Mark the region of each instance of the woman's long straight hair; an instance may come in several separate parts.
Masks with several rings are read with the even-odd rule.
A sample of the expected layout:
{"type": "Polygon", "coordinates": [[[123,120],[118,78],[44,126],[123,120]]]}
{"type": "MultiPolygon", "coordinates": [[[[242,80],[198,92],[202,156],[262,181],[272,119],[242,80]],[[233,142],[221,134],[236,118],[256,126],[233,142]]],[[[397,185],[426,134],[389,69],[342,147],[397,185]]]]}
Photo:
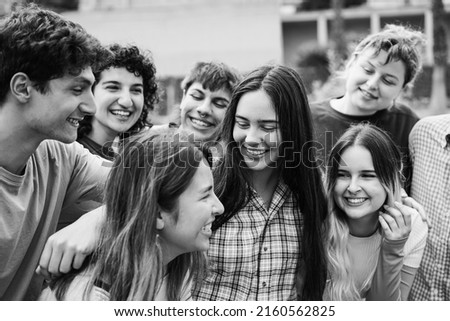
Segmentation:
{"type": "MultiPolygon", "coordinates": [[[[121,300],[154,300],[162,284],[162,280],[166,276],[167,284],[167,300],[180,300],[183,286],[193,279],[202,280],[206,257],[202,251],[182,254],[169,262],[163,275],[163,254],[160,246],[156,224],[160,211],[172,212],[176,221],[178,210],[178,198],[185,191],[195,174],[200,163],[209,159],[208,155],[195,146],[187,134],[168,129],[151,136],[146,131],[137,135],[125,145],[121,153],[115,160],[106,185],[105,196],[106,210],[106,221],[102,228],[99,246],[94,253],[90,264],[85,266],[91,276],[83,295],[88,300],[93,287],[99,282],[106,285],[112,301],[121,300]]],[[[57,298],[62,300],[73,275],[54,284],[57,298]]]]}
{"type": "Polygon", "coordinates": [[[303,235],[301,251],[302,257],[299,261],[299,272],[305,281],[299,291],[300,297],[305,300],[321,300],[326,278],[326,258],[324,250],[323,225],[327,211],[324,191],[320,171],[316,161],[313,143],[313,128],[307,96],[301,77],[291,68],[278,65],[265,65],[251,72],[238,84],[232,95],[231,101],[225,116],[220,136],[224,143],[226,149],[223,161],[214,172],[216,193],[226,209],[224,214],[216,218],[213,228],[218,228],[245,206],[249,199],[251,184],[249,172],[233,138],[233,131],[237,106],[242,96],[247,93],[259,90],[263,90],[270,97],[276,113],[283,142],[280,148],[280,158],[279,165],[282,179],[288,185],[294,196],[294,200],[302,213],[304,222],[303,235]]]}
{"type": "Polygon", "coordinates": [[[349,230],[346,213],[339,208],[334,199],[334,193],[342,153],[350,147],[355,146],[362,146],[370,152],[376,174],[387,194],[386,204],[393,206],[393,201],[401,201],[402,159],[400,151],[388,134],[377,127],[367,124],[359,124],[349,128],[333,147],[329,156],[327,164],[327,193],[329,206],[327,252],[330,282],[327,287],[327,299],[339,301],[344,300],[361,300],[361,293],[369,289],[376,266],[373,267],[369,276],[362,284],[362,288],[358,289],[353,276],[348,249],[349,230]]]}

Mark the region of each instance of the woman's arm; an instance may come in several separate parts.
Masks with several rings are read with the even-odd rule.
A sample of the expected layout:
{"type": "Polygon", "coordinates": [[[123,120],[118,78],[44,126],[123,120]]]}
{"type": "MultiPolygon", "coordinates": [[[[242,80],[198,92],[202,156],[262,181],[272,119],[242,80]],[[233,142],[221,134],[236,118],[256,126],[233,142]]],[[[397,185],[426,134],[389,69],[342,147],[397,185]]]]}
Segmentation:
{"type": "Polygon", "coordinates": [[[403,265],[401,272],[401,285],[400,283],[401,299],[403,301],[407,301],[408,297],[410,291],[418,268],[414,268],[409,266],[403,265]]]}
{"type": "Polygon", "coordinates": [[[401,299],[401,275],[403,264],[403,249],[408,237],[401,239],[392,241],[385,238],[382,241],[379,257],[375,273],[372,279],[372,283],[367,295],[366,299],[376,301],[396,301],[401,299]]]}
{"type": "Polygon", "coordinates": [[[380,212],[379,221],[383,231],[383,237],[380,250],[379,258],[371,286],[367,296],[367,300],[399,300],[403,297],[401,294],[401,277],[403,267],[404,247],[411,231],[411,218],[413,209],[405,205],[395,202],[395,208],[386,206],[385,207],[386,212],[380,212]]]}

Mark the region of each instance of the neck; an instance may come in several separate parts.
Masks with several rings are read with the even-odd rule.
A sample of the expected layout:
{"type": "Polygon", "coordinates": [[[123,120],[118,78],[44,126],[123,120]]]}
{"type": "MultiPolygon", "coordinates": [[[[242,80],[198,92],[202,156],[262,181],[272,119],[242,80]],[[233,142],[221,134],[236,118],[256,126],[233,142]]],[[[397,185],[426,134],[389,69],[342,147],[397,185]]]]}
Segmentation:
{"type": "Polygon", "coordinates": [[[348,218],[348,222],[349,230],[350,234],[357,237],[368,237],[372,235],[377,231],[378,227],[378,213],[373,214],[359,219],[354,219],[348,218]]]}
{"type": "MultiPolygon", "coordinates": [[[[44,139],[40,136],[35,134],[26,124],[21,117],[17,117],[17,113],[8,112],[13,109],[2,106],[0,108],[0,166],[4,168],[8,171],[14,174],[21,174],[23,171],[29,158],[35,151],[39,145],[44,139]]],[[[20,108],[22,106],[13,106],[16,108],[20,108]]]]}
{"type": "Polygon", "coordinates": [[[269,207],[272,197],[278,183],[280,176],[279,170],[270,168],[266,168],[265,170],[259,171],[252,171],[251,173],[252,187],[257,191],[258,195],[262,197],[267,208],[269,207]]]}
{"type": "Polygon", "coordinates": [[[98,144],[102,146],[106,144],[107,143],[112,143],[117,135],[118,135],[118,133],[106,127],[99,123],[94,119],[93,118],[92,128],[91,132],[87,135],[89,138],[98,144]]]}
{"type": "Polygon", "coordinates": [[[345,94],[342,98],[332,99],[330,102],[331,107],[335,110],[345,115],[354,116],[370,116],[376,113],[376,111],[365,113],[360,113],[362,112],[353,106],[353,105],[349,98],[349,94],[345,94]]]}

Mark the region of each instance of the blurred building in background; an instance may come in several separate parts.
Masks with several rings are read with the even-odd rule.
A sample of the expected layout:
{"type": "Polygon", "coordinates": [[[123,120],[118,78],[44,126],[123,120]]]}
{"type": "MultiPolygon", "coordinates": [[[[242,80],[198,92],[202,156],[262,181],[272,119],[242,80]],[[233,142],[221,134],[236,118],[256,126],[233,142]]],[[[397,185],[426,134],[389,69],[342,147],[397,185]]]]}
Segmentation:
{"type": "MultiPolygon", "coordinates": [[[[347,1],[343,0],[343,4],[348,3],[348,7],[344,7],[342,13],[345,23],[345,33],[349,41],[355,41],[362,38],[368,34],[379,31],[385,24],[394,23],[407,24],[423,30],[427,37],[427,43],[424,54],[425,64],[429,65],[433,63],[433,56],[432,52],[433,44],[432,39],[433,25],[431,7],[431,0],[379,0],[347,1]]],[[[283,40],[283,62],[289,65],[295,65],[299,49],[305,46],[312,46],[327,47],[329,43],[334,13],[332,9],[312,10],[302,10],[302,6],[308,8],[308,4],[315,0],[283,0],[282,13],[281,17],[283,40]]],[[[450,31],[450,0],[443,0],[446,10],[448,27],[450,31]]],[[[450,32],[447,39],[450,43],[450,32]]]]}
{"type": "MultiPolygon", "coordinates": [[[[182,94],[179,85],[182,78],[197,61],[205,61],[216,60],[225,62],[243,72],[248,71],[261,64],[269,62],[281,63],[293,67],[299,67],[299,60],[305,52],[329,48],[335,14],[331,7],[332,0],[46,0],[34,1],[57,9],[70,19],[79,23],[106,44],[116,42],[123,44],[135,44],[152,52],[159,77],[165,90],[163,97],[161,113],[180,102],[182,94]]],[[[380,30],[386,23],[396,23],[407,24],[423,30],[428,40],[424,53],[424,64],[430,66],[433,62],[433,56],[431,0],[342,0],[345,38],[349,43],[359,40],[368,34],[380,30]]],[[[0,0],[0,14],[9,10],[14,3],[25,2],[17,0],[0,0]]],[[[443,0],[447,17],[448,29],[450,31],[450,0],[443,0]]],[[[314,70],[315,77],[322,72],[314,70]]],[[[319,77],[327,77],[325,72],[319,77]]],[[[305,78],[309,78],[306,71],[305,78]]]]}

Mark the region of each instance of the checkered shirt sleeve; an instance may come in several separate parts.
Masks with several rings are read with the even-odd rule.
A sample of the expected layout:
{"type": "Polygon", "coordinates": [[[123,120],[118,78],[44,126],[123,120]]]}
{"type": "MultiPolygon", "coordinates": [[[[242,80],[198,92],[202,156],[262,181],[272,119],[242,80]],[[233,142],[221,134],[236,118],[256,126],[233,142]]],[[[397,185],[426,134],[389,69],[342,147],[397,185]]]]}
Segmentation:
{"type": "Polygon", "coordinates": [[[450,141],[450,115],[439,115],[424,118],[416,124],[410,134],[410,146],[413,162],[413,176],[411,196],[424,206],[431,221],[428,234],[427,242],[421,264],[417,272],[410,294],[409,299],[414,300],[450,300],[450,141]]]}
{"type": "Polygon", "coordinates": [[[266,300],[276,301],[296,299],[295,278],[301,245],[301,233],[303,222],[301,213],[293,198],[291,191],[284,183],[280,182],[276,189],[268,211],[264,206],[262,198],[254,193],[247,205],[214,233],[211,239],[208,255],[210,262],[210,271],[200,288],[194,289],[193,300],[253,300],[266,300]]]}

